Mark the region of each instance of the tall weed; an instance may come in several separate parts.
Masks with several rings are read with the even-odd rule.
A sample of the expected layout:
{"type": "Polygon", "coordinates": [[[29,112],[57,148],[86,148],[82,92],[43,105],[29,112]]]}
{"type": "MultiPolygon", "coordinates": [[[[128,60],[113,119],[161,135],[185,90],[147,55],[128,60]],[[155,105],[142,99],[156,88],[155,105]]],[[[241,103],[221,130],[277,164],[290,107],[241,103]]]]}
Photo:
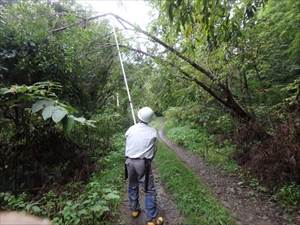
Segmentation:
{"type": "Polygon", "coordinates": [[[185,147],[185,148],[198,154],[202,157],[208,162],[223,169],[230,172],[234,172],[238,167],[236,163],[231,158],[233,153],[235,149],[233,145],[226,141],[220,144],[217,144],[214,136],[210,134],[203,128],[191,128],[190,126],[186,125],[177,124],[173,121],[167,121],[165,127],[166,135],[172,140],[176,143],[185,147]]]}

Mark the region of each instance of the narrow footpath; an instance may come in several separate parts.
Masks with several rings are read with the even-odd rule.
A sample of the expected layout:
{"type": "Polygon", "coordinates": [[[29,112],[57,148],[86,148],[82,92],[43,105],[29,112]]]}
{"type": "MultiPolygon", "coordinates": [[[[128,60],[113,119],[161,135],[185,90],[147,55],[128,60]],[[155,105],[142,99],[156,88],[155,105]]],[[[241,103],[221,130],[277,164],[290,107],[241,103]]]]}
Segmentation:
{"type": "MultiPolygon", "coordinates": [[[[154,167],[153,172],[155,181],[155,185],[157,192],[157,201],[159,209],[159,215],[163,217],[165,221],[164,225],[183,225],[183,218],[178,211],[175,204],[172,200],[170,196],[166,191],[162,183],[160,182],[159,175],[154,167]]],[[[142,214],[137,218],[133,218],[130,216],[130,212],[128,208],[128,198],[127,191],[124,195],[122,203],[120,209],[120,217],[117,225],[146,225],[146,219],[144,209],[144,192],[140,186],[140,203],[142,210],[142,214]]],[[[127,184],[125,189],[127,190],[127,184]]]]}
{"type": "MultiPolygon", "coordinates": [[[[224,206],[229,210],[238,225],[295,225],[300,224],[300,213],[290,216],[285,214],[281,208],[271,201],[269,197],[261,193],[257,193],[243,183],[238,176],[226,174],[226,173],[206,164],[200,157],[171,142],[164,134],[161,129],[159,132],[160,139],[171,149],[176,153],[179,158],[201,178],[211,190],[215,197],[221,201],[224,206]]],[[[176,225],[179,223],[174,223],[171,225],[176,225]]]]}

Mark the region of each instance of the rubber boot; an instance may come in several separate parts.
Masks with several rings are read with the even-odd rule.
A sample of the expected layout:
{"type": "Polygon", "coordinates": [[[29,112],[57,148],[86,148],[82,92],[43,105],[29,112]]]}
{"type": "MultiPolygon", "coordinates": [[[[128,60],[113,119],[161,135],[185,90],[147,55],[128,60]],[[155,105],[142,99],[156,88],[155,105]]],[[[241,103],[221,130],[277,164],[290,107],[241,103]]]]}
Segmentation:
{"type": "Polygon", "coordinates": [[[139,210],[135,210],[137,211],[133,211],[132,210],[131,215],[133,218],[137,218],[140,214],[141,211],[139,210]]]}
{"type": "Polygon", "coordinates": [[[164,220],[163,217],[157,217],[157,218],[151,221],[147,222],[147,225],[163,225],[164,224],[164,220]]]}

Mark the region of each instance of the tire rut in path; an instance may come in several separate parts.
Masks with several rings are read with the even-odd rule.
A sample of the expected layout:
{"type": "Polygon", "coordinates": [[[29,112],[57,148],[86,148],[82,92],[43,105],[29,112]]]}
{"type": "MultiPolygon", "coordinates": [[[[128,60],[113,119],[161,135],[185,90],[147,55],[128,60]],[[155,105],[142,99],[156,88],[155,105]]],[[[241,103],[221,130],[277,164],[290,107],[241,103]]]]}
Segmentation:
{"type": "Polygon", "coordinates": [[[228,209],[235,220],[237,225],[293,225],[300,224],[300,217],[299,213],[292,216],[293,218],[284,214],[282,209],[273,202],[266,196],[260,193],[256,193],[250,188],[242,184],[242,183],[238,176],[227,174],[211,166],[206,165],[203,160],[196,155],[175,144],[168,140],[161,129],[159,132],[160,139],[171,149],[175,152],[180,159],[200,177],[209,187],[216,198],[220,200],[227,209],[228,209]]]}
{"type": "MultiPolygon", "coordinates": [[[[183,224],[183,218],[180,214],[176,207],[175,203],[174,203],[169,195],[166,191],[163,185],[160,181],[158,172],[154,167],[153,169],[154,178],[155,182],[155,186],[157,193],[157,203],[159,211],[159,216],[163,217],[165,222],[164,225],[179,225],[183,224]]],[[[117,223],[119,225],[146,225],[146,220],[144,208],[144,192],[141,190],[143,186],[140,186],[140,196],[139,198],[142,211],[141,215],[135,219],[130,216],[130,211],[128,208],[128,198],[127,191],[124,195],[122,203],[120,207],[120,217],[117,223]]],[[[127,190],[127,184],[125,189],[127,190]]]]}

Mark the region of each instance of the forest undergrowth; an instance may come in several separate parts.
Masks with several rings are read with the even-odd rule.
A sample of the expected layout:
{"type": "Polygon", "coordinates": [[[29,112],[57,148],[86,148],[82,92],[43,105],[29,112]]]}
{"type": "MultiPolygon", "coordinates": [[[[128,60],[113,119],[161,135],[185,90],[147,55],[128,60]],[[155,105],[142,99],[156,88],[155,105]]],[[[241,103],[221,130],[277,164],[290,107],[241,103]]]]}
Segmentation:
{"type": "Polygon", "coordinates": [[[25,211],[38,216],[50,218],[54,225],[66,225],[87,224],[85,225],[99,224],[104,225],[111,224],[118,212],[118,207],[122,199],[124,182],[123,173],[123,165],[124,161],[123,152],[123,137],[121,133],[113,138],[113,150],[105,157],[101,159],[98,163],[102,165],[101,169],[97,170],[90,176],[86,182],[68,182],[67,184],[54,186],[51,190],[44,192],[37,196],[25,192],[15,195],[9,192],[0,192],[0,205],[2,210],[8,210],[25,211]]]}
{"type": "MultiPolygon", "coordinates": [[[[288,167],[291,165],[284,162],[289,152],[294,150],[297,155],[295,134],[289,134],[291,126],[285,127],[286,131],[285,135],[277,135],[271,138],[267,141],[259,144],[258,146],[252,147],[254,153],[246,153],[249,154],[253,154],[251,159],[245,165],[237,159],[238,155],[241,155],[241,145],[235,144],[233,139],[226,139],[221,141],[215,136],[211,134],[204,128],[199,129],[184,123],[185,122],[179,123],[171,119],[170,119],[165,122],[165,135],[176,143],[197,154],[208,163],[229,173],[234,173],[240,175],[245,182],[254,189],[264,193],[271,194],[273,199],[278,201],[283,207],[287,207],[287,211],[297,209],[300,205],[300,187],[295,182],[287,183],[284,179],[280,183],[280,177],[285,175],[284,170],[289,177],[291,173],[288,167]],[[282,158],[282,163],[277,165],[278,158],[282,158]],[[277,186],[270,186],[270,184],[274,184],[277,183],[277,186]],[[260,176],[263,170],[265,175],[260,176]],[[276,179],[270,182],[268,179],[276,179]],[[266,151],[275,151],[273,152],[269,153],[266,151]],[[285,170],[281,169],[283,167],[287,168],[285,170]],[[272,174],[276,172],[276,175],[272,174]]],[[[280,130],[280,134],[282,134],[283,130],[280,130]]]]}

